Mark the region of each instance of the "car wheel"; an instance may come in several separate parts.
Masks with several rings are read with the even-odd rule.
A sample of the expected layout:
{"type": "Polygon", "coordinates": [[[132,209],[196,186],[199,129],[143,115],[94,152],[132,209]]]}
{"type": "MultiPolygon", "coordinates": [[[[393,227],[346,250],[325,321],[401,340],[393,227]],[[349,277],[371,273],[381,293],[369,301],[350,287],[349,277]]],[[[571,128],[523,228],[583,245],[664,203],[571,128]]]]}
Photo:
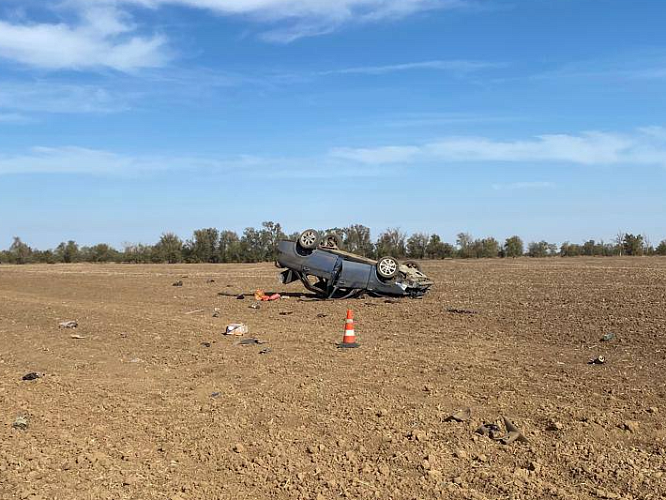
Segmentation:
{"type": "Polygon", "coordinates": [[[327,233],[323,238],[320,244],[321,247],[331,249],[342,249],[341,238],[335,233],[327,233]]]}
{"type": "Polygon", "coordinates": [[[422,270],[421,266],[418,262],[413,260],[409,260],[402,263],[409,268],[412,268],[422,272],[422,270]]]}
{"type": "Polygon", "coordinates": [[[395,258],[386,256],[379,259],[376,265],[376,269],[378,274],[381,278],[388,279],[392,278],[396,275],[399,266],[398,262],[395,258]]]}
{"type": "Polygon", "coordinates": [[[309,229],[302,232],[299,237],[298,242],[302,249],[310,250],[316,248],[319,241],[319,235],[317,231],[313,229],[309,229]]]}

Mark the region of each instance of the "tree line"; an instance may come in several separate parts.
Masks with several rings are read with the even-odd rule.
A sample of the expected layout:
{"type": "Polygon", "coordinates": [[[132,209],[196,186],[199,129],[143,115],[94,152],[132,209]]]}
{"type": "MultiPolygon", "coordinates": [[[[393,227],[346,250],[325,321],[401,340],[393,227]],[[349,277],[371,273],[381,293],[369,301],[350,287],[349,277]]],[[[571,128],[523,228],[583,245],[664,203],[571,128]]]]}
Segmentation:
{"type": "MultiPolygon", "coordinates": [[[[208,228],[195,230],[190,239],[184,240],[172,232],[163,233],[158,242],[152,245],[126,243],[121,250],[104,243],[90,246],[81,246],[72,240],[60,243],[56,248],[44,250],[34,249],[15,236],[9,249],[0,252],[0,263],[20,264],[37,263],[73,263],[80,262],[103,263],[107,262],[124,263],[246,263],[272,261],[276,259],[277,243],[280,239],[298,239],[299,233],[286,234],[279,223],[269,221],[263,223],[260,229],[248,227],[240,235],[233,231],[208,228]]],[[[549,257],[598,256],[620,256],[666,255],[666,240],[661,241],[655,248],[644,235],[620,232],[611,242],[589,240],[581,244],[566,242],[559,245],[545,241],[531,242],[526,246],[520,236],[511,236],[502,243],[493,237],[476,239],[467,233],[459,233],[454,244],[442,241],[439,235],[419,232],[409,235],[397,228],[386,229],[373,241],[369,227],[357,224],[342,228],[332,228],[321,232],[322,235],[331,232],[337,234],[345,250],[371,258],[386,256],[414,259],[479,258],[512,258],[526,256],[537,258],[549,257]]]]}

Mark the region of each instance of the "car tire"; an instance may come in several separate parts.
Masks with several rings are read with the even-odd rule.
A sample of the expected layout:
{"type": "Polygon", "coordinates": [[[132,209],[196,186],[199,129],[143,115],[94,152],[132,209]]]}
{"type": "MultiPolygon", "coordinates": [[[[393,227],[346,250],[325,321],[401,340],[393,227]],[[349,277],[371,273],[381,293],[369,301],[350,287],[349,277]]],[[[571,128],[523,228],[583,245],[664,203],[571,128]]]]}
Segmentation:
{"type": "Polygon", "coordinates": [[[376,271],[380,278],[387,279],[391,279],[396,275],[398,271],[399,265],[398,261],[394,258],[389,256],[385,256],[380,258],[377,262],[376,267],[376,271]]]}
{"type": "Polygon", "coordinates": [[[422,272],[421,264],[416,261],[412,260],[408,260],[408,261],[403,262],[403,265],[407,266],[407,267],[416,269],[417,271],[422,272]]]}
{"type": "Polygon", "coordinates": [[[307,229],[300,234],[298,240],[298,245],[302,248],[306,250],[311,250],[317,247],[319,240],[319,235],[317,231],[313,229],[307,229]]]}
{"type": "Polygon", "coordinates": [[[322,248],[331,249],[337,250],[342,249],[342,245],[341,238],[335,233],[330,232],[326,234],[322,239],[320,245],[322,248]]]}

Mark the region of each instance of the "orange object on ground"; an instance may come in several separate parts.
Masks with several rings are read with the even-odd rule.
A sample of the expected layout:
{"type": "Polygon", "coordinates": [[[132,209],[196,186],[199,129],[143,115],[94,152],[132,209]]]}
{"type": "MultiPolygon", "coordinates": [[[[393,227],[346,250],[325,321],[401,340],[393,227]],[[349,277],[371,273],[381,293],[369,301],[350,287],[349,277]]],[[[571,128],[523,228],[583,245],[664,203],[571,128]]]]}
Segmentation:
{"type": "Polygon", "coordinates": [[[354,325],[353,314],[352,310],[347,310],[347,316],[345,322],[345,328],[342,343],[337,345],[340,348],[355,348],[361,346],[356,341],[354,325]]]}
{"type": "Polygon", "coordinates": [[[276,300],[281,298],[280,294],[275,293],[269,296],[262,290],[259,289],[255,291],[254,296],[255,300],[260,301],[271,301],[276,300]]]}

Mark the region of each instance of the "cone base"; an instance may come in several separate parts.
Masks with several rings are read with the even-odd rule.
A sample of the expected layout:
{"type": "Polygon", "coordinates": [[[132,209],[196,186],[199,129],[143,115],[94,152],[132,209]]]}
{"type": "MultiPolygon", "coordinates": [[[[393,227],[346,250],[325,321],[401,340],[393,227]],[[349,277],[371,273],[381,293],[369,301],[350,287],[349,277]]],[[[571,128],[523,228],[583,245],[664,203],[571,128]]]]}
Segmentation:
{"type": "Polygon", "coordinates": [[[357,348],[361,345],[355,342],[353,343],[342,343],[336,344],[337,348],[357,348]]]}

